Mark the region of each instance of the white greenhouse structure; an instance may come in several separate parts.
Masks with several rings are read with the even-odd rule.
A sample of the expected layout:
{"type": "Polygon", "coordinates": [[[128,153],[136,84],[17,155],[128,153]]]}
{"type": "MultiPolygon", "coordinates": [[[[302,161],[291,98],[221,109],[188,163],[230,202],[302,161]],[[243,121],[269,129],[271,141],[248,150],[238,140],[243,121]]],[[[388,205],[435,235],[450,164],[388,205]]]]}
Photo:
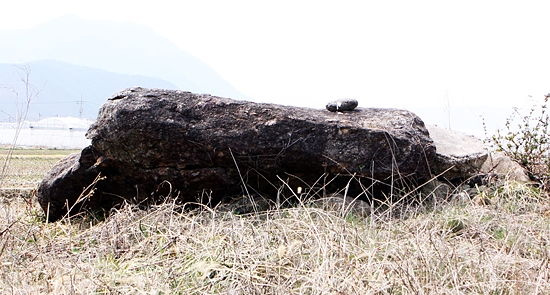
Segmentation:
{"type": "Polygon", "coordinates": [[[88,129],[93,122],[92,120],[69,117],[49,117],[35,122],[25,121],[21,126],[19,134],[17,136],[17,123],[0,123],[0,144],[5,145],[11,145],[16,138],[16,145],[24,147],[38,147],[68,149],[76,149],[85,147],[90,144],[90,140],[86,139],[85,135],[88,129]]]}

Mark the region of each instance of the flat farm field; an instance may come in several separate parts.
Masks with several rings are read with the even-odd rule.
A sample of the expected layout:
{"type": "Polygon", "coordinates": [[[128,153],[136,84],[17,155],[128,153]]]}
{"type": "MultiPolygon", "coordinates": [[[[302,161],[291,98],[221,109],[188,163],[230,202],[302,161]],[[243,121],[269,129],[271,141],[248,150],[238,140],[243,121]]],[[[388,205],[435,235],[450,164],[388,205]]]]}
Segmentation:
{"type": "Polygon", "coordinates": [[[23,190],[35,188],[55,163],[69,154],[79,152],[79,150],[45,149],[34,149],[20,148],[12,150],[9,163],[6,163],[6,159],[10,153],[9,148],[4,147],[0,149],[0,164],[4,175],[1,188],[6,189],[18,189],[23,190]]]}

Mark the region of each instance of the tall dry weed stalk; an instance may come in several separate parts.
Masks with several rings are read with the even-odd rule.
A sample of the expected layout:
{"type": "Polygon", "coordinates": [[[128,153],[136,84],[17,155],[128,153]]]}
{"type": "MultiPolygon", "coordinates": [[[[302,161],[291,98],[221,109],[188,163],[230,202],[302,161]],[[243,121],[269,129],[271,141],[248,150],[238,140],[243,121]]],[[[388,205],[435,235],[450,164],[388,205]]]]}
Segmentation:
{"type": "MultiPolygon", "coordinates": [[[[4,181],[15,147],[16,148],[19,135],[23,127],[31,105],[31,102],[37,98],[42,89],[39,89],[33,85],[30,81],[31,67],[25,63],[21,65],[14,65],[17,69],[16,75],[21,83],[23,83],[25,92],[22,99],[13,86],[2,86],[2,88],[7,89],[15,96],[13,100],[15,107],[15,114],[7,114],[12,118],[15,123],[15,134],[13,138],[7,154],[4,160],[0,174],[0,189],[3,185],[4,181]]],[[[5,113],[3,110],[0,110],[5,113]]]]}

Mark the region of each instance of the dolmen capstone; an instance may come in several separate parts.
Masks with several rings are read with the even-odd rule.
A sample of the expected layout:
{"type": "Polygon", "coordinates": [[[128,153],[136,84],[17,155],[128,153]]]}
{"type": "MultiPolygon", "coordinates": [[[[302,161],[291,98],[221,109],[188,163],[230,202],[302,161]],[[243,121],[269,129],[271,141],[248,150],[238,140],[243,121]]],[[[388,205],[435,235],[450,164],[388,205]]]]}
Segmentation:
{"type": "Polygon", "coordinates": [[[333,185],[343,187],[353,179],[363,189],[374,183],[389,183],[395,180],[422,182],[433,176],[430,167],[436,153],[436,148],[422,120],[412,112],[397,109],[357,108],[347,112],[332,112],[325,110],[240,101],[190,92],[139,88],[129,88],[115,94],[101,107],[97,120],[87,132],[91,145],[57,163],[47,175],[37,189],[37,197],[49,220],[56,220],[67,214],[72,214],[85,210],[107,210],[125,201],[138,204],[148,204],[157,202],[170,194],[182,202],[199,202],[215,204],[227,196],[251,192],[275,196],[283,183],[309,188],[333,185]]]}

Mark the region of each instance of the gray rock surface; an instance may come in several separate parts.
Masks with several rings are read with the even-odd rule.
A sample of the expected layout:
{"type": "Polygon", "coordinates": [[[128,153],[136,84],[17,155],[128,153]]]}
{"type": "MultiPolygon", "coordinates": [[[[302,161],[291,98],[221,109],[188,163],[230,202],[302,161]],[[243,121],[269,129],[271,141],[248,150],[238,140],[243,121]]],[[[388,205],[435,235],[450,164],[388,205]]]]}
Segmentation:
{"type": "Polygon", "coordinates": [[[345,187],[352,174],[366,183],[372,179],[387,183],[392,179],[415,182],[431,178],[429,165],[435,159],[435,147],[421,119],[409,111],[393,109],[360,108],[353,112],[337,114],[320,110],[249,102],[179,91],[137,88],[124,90],[112,96],[101,108],[97,121],[86,134],[93,142],[80,153],[69,157],[57,164],[39,186],[37,195],[42,208],[49,211],[49,220],[56,220],[68,211],[66,205],[73,209],[71,213],[87,210],[107,210],[125,200],[143,205],[176,195],[180,202],[201,201],[214,205],[226,196],[255,191],[274,197],[283,177],[302,186],[315,183],[323,173],[336,178],[330,185],[345,187]],[[73,207],[85,187],[91,184],[98,174],[106,177],[95,185],[95,193],[73,207]]]}
{"type": "Polygon", "coordinates": [[[436,147],[436,158],[431,166],[433,175],[444,177],[450,180],[457,178],[467,178],[480,173],[482,165],[484,164],[488,156],[488,151],[482,141],[473,136],[467,135],[457,132],[432,125],[428,125],[427,127],[436,147]]]}
{"type": "Polygon", "coordinates": [[[372,209],[370,205],[364,201],[356,198],[353,198],[339,194],[334,195],[325,197],[315,200],[311,201],[310,205],[314,207],[320,208],[326,211],[342,213],[343,215],[351,213],[356,216],[366,218],[371,214],[372,209]]]}
{"type": "Polygon", "coordinates": [[[234,214],[247,214],[254,213],[263,212],[267,211],[271,209],[277,208],[277,204],[272,200],[257,194],[254,194],[249,196],[245,195],[234,198],[232,200],[228,200],[222,204],[220,204],[215,208],[219,211],[223,211],[230,212],[234,214]]]}
{"type": "Polygon", "coordinates": [[[481,173],[493,173],[499,175],[501,178],[519,182],[529,182],[530,180],[527,171],[516,162],[512,160],[507,156],[500,152],[494,152],[489,155],[487,159],[483,164],[481,168],[481,173]]]}

